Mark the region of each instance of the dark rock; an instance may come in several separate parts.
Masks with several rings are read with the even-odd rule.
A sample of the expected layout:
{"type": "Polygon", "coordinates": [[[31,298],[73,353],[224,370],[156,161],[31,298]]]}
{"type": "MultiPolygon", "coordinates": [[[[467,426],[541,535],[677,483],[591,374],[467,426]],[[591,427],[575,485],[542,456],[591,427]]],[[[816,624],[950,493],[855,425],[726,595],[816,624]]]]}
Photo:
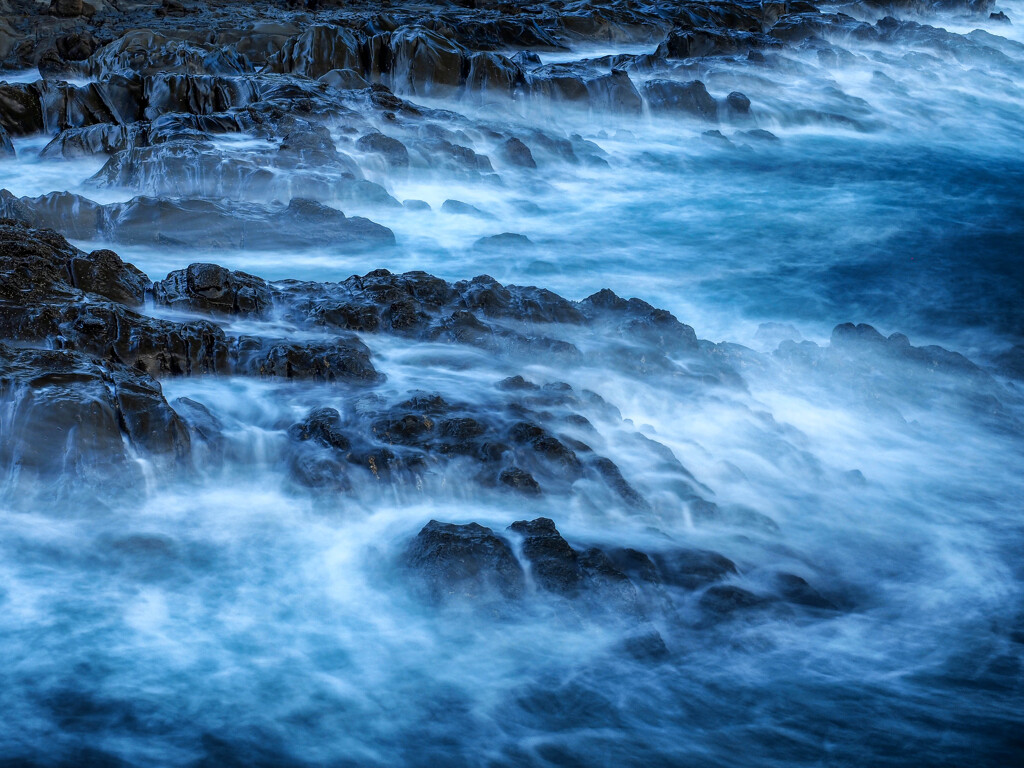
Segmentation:
{"type": "Polygon", "coordinates": [[[409,166],[409,154],[407,148],[398,140],[378,132],[365,135],[356,142],[356,148],[364,152],[381,155],[391,168],[404,168],[409,166]]]}
{"type": "Polygon", "coordinates": [[[31,85],[18,83],[14,84],[0,82],[0,126],[12,136],[24,136],[42,132],[45,127],[42,104],[38,91],[31,85]]]}
{"type": "Polygon", "coordinates": [[[493,218],[492,216],[469,204],[458,200],[448,199],[441,205],[441,211],[445,213],[459,215],[469,215],[484,218],[493,218]]]}
{"type": "Polygon", "coordinates": [[[497,599],[517,599],[522,596],[525,585],[523,570],[506,541],[488,528],[472,523],[465,525],[442,523],[432,520],[419,533],[408,546],[402,557],[402,563],[416,574],[432,599],[442,601],[455,598],[475,601],[497,599]]]}
{"type": "Polygon", "coordinates": [[[837,610],[836,604],[824,597],[803,578],[794,574],[786,573],[780,573],[776,575],[776,586],[781,597],[787,602],[807,607],[826,610],[837,610]]]}
{"type": "Polygon", "coordinates": [[[726,101],[727,106],[733,113],[741,115],[749,114],[751,105],[750,99],[742,93],[735,91],[728,94],[726,101]]]}
{"type": "Polygon", "coordinates": [[[703,610],[713,615],[723,617],[735,613],[763,606],[768,602],[767,598],[755,594],[735,585],[717,585],[709,588],[701,597],[699,603],[703,610]]]}
{"type": "Polygon", "coordinates": [[[270,311],[272,300],[268,284],[260,278],[241,272],[233,272],[214,264],[195,263],[184,269],[170,273],[164,280],[153,283],[153,294],[156,302],[178,309],[216,314],[264,317],[270,311]]]}
{"type": "Polygon", "coordinates": [[[60,485],[99,487],[107,483],[130,486],[141,478],[129,448],[168,467],[183,466],[189,455],[189,434],[182,421],[164,399],[159,384],[144,373],[113,363],[99,364],[84,355],[64,350],[15,349],[0,343],[0,397],[11,404],[10,416],[0,428],[0,463],[6,476],[16,466],[21,477],[57,478],[60,485]]]}
{"type": "Polygon", "coordinates": [[[72,284],[78,289],[103,296],[126,306],[139,306],[143,304],[146,290],[150,282],[147,276],[133,265],[124,263],[117,254],[111,250],[96,250],[86,256],[75,255],[68,261],[72,284]]]}
{"type": "Polygon", "coordinates": [[[656,565],[660,579],[663,583],[691,590],[695,590],[738,573],[735,564],[723,555],[707,550],[691,549],[681,549],[655,553],[650,557],[656,565]]]}
{"type": "Polygon", "coordinates": [[[517,138],[513,137],[506,140],[501,147],[501,157],[509,164],[517,167],[534,169],[538,166],[528,146],[517,138]]]}
{"type": "Polygon", "coordinates": [[[269,342],[242,337],[239,341],[239,369],[250,374],[292,380],[311,380],[332,383],[345,383],[361,385],[372,385],[383,381],[383,376],[376,371],[371,362],[369,349],[356,338],[352,337],[336,337],[328,342],[269,342]]]}
{"type": "Polygon", "coordinates": [[[326,407],[313,409],[304,421],[290,428],[289,434],[292,438],[301,441],[312,440],[324,447],[347,451],[351,446],[351,442],[342,431],[341,416],[336,409],[326,407]]]}
{"type": "Polygon", "coordinates": [[[534,248],[533,242],[526,236],[516,233],[510,233],[506,232],[498,235],[488,236],[478,239],[473,246],[474,250],[489,251],[515,251],[530,250],[534,248]]]}
{"type": "Polygon", "coordinates": [[[779,142],[780,140],[775,134],[763,129],[753,129],[742,132],[742,135],[748,138],[763,142],[779,142]]]}
{"type": "Polygon", "coordinates": [[[527,495],[540,495],[542,491],[540,486],[530,473],[517,467],[512,467],[506,469],[501,472],[498,479],[501,484],[507,487],[527,495]]]}
{"type": "Polygon", "coordinates": [[[676,113],[687,114],[711,122],[717,121],[717,102],[708,92],[704,83],[698,80],[682,82],[654,78],[643,85],[643,93],[650,109],[656,113],[676,113]]]}
{"type": "Polygon", "coordinates": [[[80,16],[85,13],[87,6],[82,0],[51,0],[49,9],[51,14],[61,17],[67,17],[71,18],[80,16]]]}
{"type": "Polygon", "coordinates": [[[0,127],[0,159],[6,158],[16,159],[16,151],[9,133],[1,124],[0,127]]]}
{"type": "Polygon", "coordinates": [[[583,577],[578,555],[561,536],[552,520],[547,518],[538,518],[532,521],[518,521],[509,526],[508,530],[522,537],[521,547],[522,555],[530,565],[530,573],[537,586],[546,591],[569,597],[577,595],[580,589],[583,577]]]}
{"type": "Polygon", "coordinates": [[[364,77],[354,70],[350,69],[334,69],[319,77],[319,81],[325,83],[331,87],[343,90],[362,90],[370,87],[370,84],[364,77]]]}
{"type": "Polygon", "coordinates": [[[402,206],[411,211],[427,211],[431,210],[430,205],[424,201],[412,199],[402,201],[402,206]]]}

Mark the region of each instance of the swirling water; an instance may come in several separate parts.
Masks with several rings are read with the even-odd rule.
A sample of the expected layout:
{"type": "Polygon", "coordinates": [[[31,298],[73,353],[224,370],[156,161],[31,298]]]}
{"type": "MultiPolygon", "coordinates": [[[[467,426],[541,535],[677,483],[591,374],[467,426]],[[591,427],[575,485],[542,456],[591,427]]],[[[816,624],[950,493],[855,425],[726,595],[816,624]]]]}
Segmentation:
{"type": "MultiPolygon", "coordinates": [[[[648,517],[603,508],[582,488],[572,502],[512,501],[453,475],[431,493],[358,494],[328,503],[289,491],[279,463],[286,428],[315,405],[350,407],[327,392],[235,378],[167,379],[164,392],[205,402],[224,420],[228,442],[222,456],[208,456],[203,480],[171,483],[155,475],[128,497],[69,509],[20,509],[0,517],[0,699],[3,751],[15,760],[46,743],[53,759],[75,764],[340,765],[1011,765],[1024,752],[1024,589],[1020,404],[1015,383],[997,378],[1002,412],[982,412],[973,380],[885,369],[793,375],[772,362],[744,368],[745,388],[704,390],[654,375],[645,380],[587,363],[571,369],[542,358],[525,367],[462,349],[367,336],[387,394],[423,389],[471,402],[507,374],[592,389],[622,413],[591,415],[604,451],[659,500],[648,517]],[[586,622],[539,605],[512,622],[425,608],[389,570],[394,553],[430,518],[503,527],[539,515],[551,516],[569,541],[655,547],[665,536],[730,556],[751,585],[780,568],[805,577],[842,610],[826,619],[773,611],[717,626],[700,626],[693,601],[681,603],[682,622],[658,627],[672,653],[657,664],[623,653],[616,621],[586,622]],[[629,437],[635,429],[667,445],[724,508],[752,509],[778,524],[701,526],[671,494],[629,437]]],[[[779,143],[734,136],[730,144],[687,122],[528,111],[515,118],[578,133],[601,148],[608,165],[542,167],[529,177],[506,173],[504,187],[461,182],[415,169],[402,178],[363,164],[397,199],[425,199],[434,210],[372,209],[364,213],[396,231],[397,247],[354,255],[325,250],[208,252],[168,247],[113,246],[152,277],[205,259],[270,278],[336,280],[379,267],[541,285],[576,300],[606,286],[670,310],[704,337],[771,351],[779,339],[759,324],[786,323],[785,336],[825,342],[837,322],[864,322],[988,362],[1024,336],[1020,297],[1024,288],[1024,158],[1019,145],[1024,102],[1019,27],[990,26],[1004,57],[966,64],[918,51],[857,49],[854,60],[828,66],[811,54],[783,73],[711,67],[703,76],[713,93],[742,90],[754,97],[757,125],[778,135],[779,143]],[[860,112],[864,127],[793,124],[792,113],[829,95],[860,112]],[[500,255],[472,244],[501,231],[525,234],[535,247],[500,255]],[[471,202],[493,218],[457,217],[438,211],[448,197],[471,202]]],[[[101,162],[38,160],[39,138],[18,142],[19,160],[0,168],[3,185],[21,196],[68,188],[102,200],[126,197],[86,184],[101,162]]],[[[484,117],[490,108],[439,104],[484,117]]]]}

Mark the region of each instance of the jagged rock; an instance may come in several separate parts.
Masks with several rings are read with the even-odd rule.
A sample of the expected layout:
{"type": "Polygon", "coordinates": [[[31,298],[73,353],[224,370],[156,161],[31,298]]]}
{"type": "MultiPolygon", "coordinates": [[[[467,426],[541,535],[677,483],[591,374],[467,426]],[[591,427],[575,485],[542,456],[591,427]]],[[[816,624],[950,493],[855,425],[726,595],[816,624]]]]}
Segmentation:
{"type": "Polygon", "coordinates": [[[344,337],[335,337],[325,342],[275,342],[249,337],[239,338],[238,367],[240,371],[253,375],[291,380],[310,380],[331,383],[370,385],[379,383],[384,379],[372,365],[369,349],[354,336],[344,337]]]}
{"type": "Polygon", "coordinates": [[[94,251],[86,256],[75,255],[68,262],[72,285],[81,290],[100,295],[126,306],[139,306],[143,304],[146,290],[150,282],[147,276],[133,265],[123,262],[117,254],[112,251],[104,249],[94,251]]]}
{"type": "Polygon", "coordinates": [[[195,263],[184,269],[170,273],[164,280],[153,283],[153,294],[156,302],[175,308],[217,314],[265,317],[271,307],[271,292],[267,283],[260,278],[241,272],[233,272],[214,264],[195,263]]]}

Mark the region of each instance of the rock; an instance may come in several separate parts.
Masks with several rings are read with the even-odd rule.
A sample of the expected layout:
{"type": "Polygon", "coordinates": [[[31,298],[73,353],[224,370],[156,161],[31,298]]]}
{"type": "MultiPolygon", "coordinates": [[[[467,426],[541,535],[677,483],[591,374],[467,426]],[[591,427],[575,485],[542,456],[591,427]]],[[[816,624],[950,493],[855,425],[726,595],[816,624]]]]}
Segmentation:
{"type": "Polygon", "coordinates": [[[989,14],[989,20],[994,21],[1001,22],[1007,24],[1012,24],[1010,19],[1004,12],[1001,11],[997,12],[993,12],[989,14]]]}
{"type": "Polygon", "coordinates": [[[496,235],[483,237],[477,240],[473,246],[473,250],[488,251],[515,251],[532,250],[534,246],[533,242],[526,236],[516,233],[511,233],[507,232],[496,235]]]}
{"type": "Polygon", "coordinates": [[[428,596],[435,601],[458,599],[476,602],[498,599],[515,600],[523,596],[525,585],[524,574],[507,541],[497,535],[490,529],[474,523],[459,525],[431,520],[409,544],[400,560],[420,581],[428,596]]]}
{"type": "Polygon", "coordinates": [[[521,547],[522,554],[530,566],[530,575],[540,589],[564,596],[571,597],[578,595],[583,579],[583,575],[578,555],[561,536],[552,520],[548,518],[538,518],[532,521],[518,521],[510,525],[508,529],[522,538],[521,547]]]}
{"type": "Polygon", "coordinates": [[[740,115],[749,115],[751,103],[749,98],[737,90],[728,94],[726,101],[726,105],[731,112],[740,115]]]}
{"type": "Polygon", "coordinates": [[[784,600],[790,603],[806,607],[825,610],[837,610],[836,604],[824,597],[801,577],[791,573],[777,573],[775,579],[776,587],[784,600]]]}
{"type": "Polygon", "coordinates": [[[681,549],[657,553],[651,556],[656,565],[662,582],[690,590],[695,590],[738,573],[735,564],[726,557],[711,551],[695,549],[681,549]]]}
{"type": "Polygon", "coordinates": [[[362,385],[376,385],[385,379],[372,365],[369,349],[354,336],[334,338],[326,342],[278,342],[242,337],[239,341],[239,369],[249,374],[291,380],[310,380],[328,383],[340,383],[362,385]]]}
{"type": "Polygon", "coordinates": [[[349,69],[333,69],[319,77],[319,81],[331,87],[341,90],[360,90],[368,88],[372,85],[355,70],[349,69]]]}
{"type": "Polygon", "coordinates": [[[270,310],[272,302],[268,284],[260,278],[241,272],[233,272],[214,264],[195,263],[184,269],[170,273],[164,280],[153,283],[153,294],[156,302],[173,308],[215,314],[265,317],[270,310]]]}
{"type": "Polygon", "coordinates": [[[528,88],[533,97],[551,101],[573,103],[582,107],[625,114],[640,114],[643,102],[628,74],[622,70],[614,69],[610,72],[602,72],[586,66],[570,64],[556,64],[541,67],[530,72],[527,78],[528,88]]]}
{"type": "Polygon", "coordinates": [[[444,96],[458,89],[461,83],[463,60],[466,52],[460,46],[436,31],[417,27],[404,27],[393,33],[390,38],[391,67],[390,71],[391,85],[394,90],[414,96],[444,96]]]}
{"type": "Polygon", "coordinates": [[[402,201],[403,207],[411,211],[430,211],[431,209],[430,205],[424,201],[412,199],[402,201]]]}
{"type": "Polygon", "coordinates": [[[761,142],[767,142],[776,143],[781,140],[774,134],[764,129],[753,129],[742,132],[742,135],[748,138],[761,142]]]}
{"type": "Polygon", "coordinates": [[[704,84],[698,80],[682,82],[660,79],[654,79],[645,83],[642,88],[644,96],[651,111],[655,113],[676,113],[687,114],[709,122],[715,122],[717,118],[717,102],[709,94],[704,84]]]}
{"type": "Polygon", "coordinates": [[[540,495],[542,492],[540,486],[530,473],[517,467],[512,467],[506,469],[501,472],[498,479],[501,484],[511,489],[527,495],[540,495]]]}
{"type": "Polygon", "coordinates": [[[72,284],[78,289],[100,295],[127,306],[139,306],[143,304],[146,290],[150,283],[148,277],[133,265],[124,263],[117,254],[105,249],[94,251],[86,256],[75,255],[68,261],[72,284]]]}
{"type": "Polygon", "coordinates": [[[12,136],[24,136],[42,132],[45,128],[42,105],[39,93],[32,85],[0,82],[0,126],[12,136]]]}
{"type": "Polygon", "coordinates": [[[345,451],[351,449],[351,442],[342,430],[341,415],[336,409],[327,407],[317,408],[310,412],[304,421],[292,427],[289,431],[289,435],[294,439],[301,441],[311,440],[324,447],[345,451]]]}
{"type": "Polygon", "coordinates": [[[377,154],[384,158],[388,165],[392,168],[405,168],[409,166],[409,154],[407,148],[398,140],[377,132],[362,136],[356,143],[356,148],[363,152],[377,154]]]}
{"type": "Polygon", "coordinates": [[[513,137],[506,140],[501,146],[501,157],[509,164],[517,167],[535,169],[537,165],[529,147],[517,138],[513,137]]]}
{"type": "Polygon", "coordinates": [[[52,15],[71,18],[80,16],[84,14],[87,6],[82,0],[51,0],[49,10],[52,15]]]}
{"type": "Polygon", "coordinates": [[[0,124],[0,158],[5,158],[16,159],[16,151],[8,131],[0,124]]]}
{"type": "Polygon", "coordinates": [[[6,476],[16,477],[15,488],[35,477],[56,483],[55,487],[73,491],[109,486],[130,487],[142,477],[130,450],[155,461],[163,468],[184,467],[190,452],[188,430],[163,397],[159,384],[145,374],[119,364],[94,362],[88,356],[65,350],[15,349],[0,343],[0,395],[10,406],[9,416],[0,427],[0,466],[6,476]]]}
{"type": "Polygon", "coordinates": [[[475,216],[481,218],[494,218],[490,215],[472,205],[458,200],[449,199],[444,201],[441,207],[441,211],[445,213],[457,215],[466,215],[475,216]]]}
{"type": "Polygon", "coordinates": [[[699,603],[703,610],[715,617],[721,617],[763,606],[768,602],[767,598],[757,595],[735,585],[717,585],[709,588],[701,597],[699,603]]]}

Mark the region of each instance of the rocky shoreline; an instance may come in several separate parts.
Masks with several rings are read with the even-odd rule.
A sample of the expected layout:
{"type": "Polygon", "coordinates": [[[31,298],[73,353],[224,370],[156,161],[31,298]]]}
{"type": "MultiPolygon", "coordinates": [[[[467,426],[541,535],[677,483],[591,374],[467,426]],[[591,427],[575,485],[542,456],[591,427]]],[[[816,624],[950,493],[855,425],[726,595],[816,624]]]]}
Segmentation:
{"type": "Polygon", "coordinates": [[[1015,116],[1024,44],[969,25],[1012,21],[992,0],[813,2],[492,2],[0,0],[0,303],[0,646],[15,649],[0,676],[0,703],[25,733],[0,731],[0,766],[579,765],[907,765],[970,757],[993,767],[1013,751],[1016,717],[992,703],[991,690],[1019,697],[1023,577],[1015,560],[1024,347],[1010,225],[972,220],[954,205],[907,224],[908,199],[930,185],[1010,222],[1018,211],[985,180],[1017,173],[950,129],[949,144],[976,165],[932,180],[891,138],[908,124],[959,130],[967,112],[1015,116]],[[784,282],[822,330],[809,341],[790,322],[764,322],[738,342],[706,339],[699,294],[716,292],[772,307],[784,282]],[[962,224],[930,269],[947,282],[918,282],[917,257],[962,224]],[[874,183],[866,225],[833,215],[874,183]],[[748,214],[751,199],[781,223],[763,233],[748,214]],[[903,309],[915,337],[876,330],[903,309]],[[930,82],[959,101],[914,99],[930,82]],[[876,233],[889,231],[907,250],[890,253],[876,233]],[[870,300],[842,302],[861,280],[870,300]],[[799,184],[772,188],[782,166],[799,184]],[[963,82],[984,83],[984,97],[964,93],[963,82]],[[812,231],[808,257],[793,232],[812,231]],[[973,714],[951,716],[950,696],[973,714]],[[683,260],[692,246],[706,272],[683,260]]]}

